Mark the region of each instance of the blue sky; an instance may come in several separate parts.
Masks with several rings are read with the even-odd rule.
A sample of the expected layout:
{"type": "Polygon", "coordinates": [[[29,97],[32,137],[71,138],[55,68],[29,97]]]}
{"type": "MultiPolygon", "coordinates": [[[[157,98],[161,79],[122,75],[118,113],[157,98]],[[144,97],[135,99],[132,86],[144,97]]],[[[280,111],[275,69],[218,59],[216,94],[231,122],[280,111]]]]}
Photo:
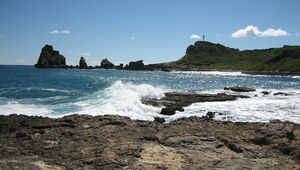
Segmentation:
{"type": "Polygon", "coordinates": [[[291,45],[300,45],[300,0],[250,0],[246,1],[238,0],[133,0],[0,0],[0,64],[36,64],[41,48],[46,44],[51,44],[65,56],[68,64],[78,64],[80,56],[84,56],[89,65],[98,65],[103,58],[107,58],[117,64],[143,59],[145,63],[153,63],[175,61],[184,55],[187,46],[201,39],[194,39],[205,35],[207,41],[223,44],[230,47],[242,49],[258,49],[276,47],[280,47],[286,44],[291,45]]]}

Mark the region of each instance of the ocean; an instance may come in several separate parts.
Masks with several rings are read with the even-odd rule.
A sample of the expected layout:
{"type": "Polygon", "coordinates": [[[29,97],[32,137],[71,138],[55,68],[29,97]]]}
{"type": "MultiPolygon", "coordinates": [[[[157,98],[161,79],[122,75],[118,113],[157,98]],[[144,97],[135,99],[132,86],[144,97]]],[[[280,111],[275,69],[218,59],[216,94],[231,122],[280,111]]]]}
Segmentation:
{"type": "Polygon", "coordinates": [[[94,69],[90,70],[76,69],[38,69],[31,66],[22,66],[0,65],[0,115],[20,114],[32,116],[42,116],[46,117],[57,118],[73,114],[104,115],[116,115],[127,116],[132,119],[147,120],[152,120],[157,116],[165,118],[167,122],[183,117],[198,116],[206,115],[207,112],[217,112],[223,114],[215,116],[215,119],[225,121],[248,122],[266,122],[275,119],[300,123],[300,77],[273,76],[259,75],[249,75],[238,72],[226,72],[208,71],[204,72],[178,71],[171,72],[149,71],[110,70],[94,69]],[[220,93],[241,94],[250,96],[250,99],[239,99],[235,101],[195,103],[185,108],[185,112],[176,112],[176,114],[171,116],[159,115],[161,108],[145,105],[141,103],[140,99],[144,97],[153,98],[159,98],[163,97],[165,92],[169,92],[174,91],[200,93],[220,93]],[[257,89],[255,92],[243,93],[231,92],[222,89],[228,86],[242,86],[251,87],[257,89]],[[283,92],[291,94],[290,96],[274,96],[275,92],[283,92]],[[260,91],[269,91],[270,95],[263,95],[260,91]]]}

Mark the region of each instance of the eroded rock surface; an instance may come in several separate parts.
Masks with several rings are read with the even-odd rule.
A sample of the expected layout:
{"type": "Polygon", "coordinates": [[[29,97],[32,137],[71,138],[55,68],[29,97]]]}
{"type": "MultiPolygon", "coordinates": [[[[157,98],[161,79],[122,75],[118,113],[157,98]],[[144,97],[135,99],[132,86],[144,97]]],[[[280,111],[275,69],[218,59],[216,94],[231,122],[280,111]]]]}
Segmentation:
{"type": "Polygon", "coordinates": [[[40,68],[65,68],[67,67],[66,63],[65,58],[63,55],[59,54],[59,51],[54,50],[52,46],[50,45],[46,45],[42,48],[37,64],[35,64],[35,67],[40,68]]]}
{"type": "Polygon", "coordinates": [[[147,121],[131,120],[127,117],[115,116],[100,116],[74,115],[56,119],[12,115],[10,116],[0,116],[0,169],[41,169],[46,167],[54,169],[176,169],[212,169],[216,168],[233,169],[300,169],[300,125],[288,122],[274,121],[267,123],[244,123],[222,122],[195,117],[183,118],[167,124],[162,124],[155,121],[147,121]]]}

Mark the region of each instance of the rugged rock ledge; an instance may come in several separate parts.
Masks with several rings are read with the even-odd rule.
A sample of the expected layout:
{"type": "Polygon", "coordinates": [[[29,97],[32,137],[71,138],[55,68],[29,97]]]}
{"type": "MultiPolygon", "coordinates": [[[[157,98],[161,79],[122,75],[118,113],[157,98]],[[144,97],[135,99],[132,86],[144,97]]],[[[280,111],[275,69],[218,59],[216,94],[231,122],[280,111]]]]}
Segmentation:
{"type": "MultiPolygon", "coordinates": [[[[167,115],[171,115],[175,114],[175,111],[184,111],[183,107],[187,107],[193,103],[202,102],[206,102],[227,101],[233,101],[239,98],[250,98],[250,97],[242,95],[229,95],[224,93],[212,94],[199,94],[195,93],[175,92],[167,92],[164,97],[160,99],[146,98],[142,98],[142,103],[147,105],[158,106],[162,106],[167,107],[162,109],[161,114],[167,115]]],[[[242,87],[245,88],[247,87],[242,87]]]]}
{"type": "Polygon", "coordinates": [[[222,122],[194,117],[180,119],[167,124],[161,124],[156,122],[132,120],[126,117],[116,116],[100,116],[74,115],[56,119],[12,115],[10,116],[0,116],[0,169],[109,169],[207,169],[219,168],[232,169],[300,169],[300,125],[288,122],[274,121],[267,123],[244,123],[222,122]]]}

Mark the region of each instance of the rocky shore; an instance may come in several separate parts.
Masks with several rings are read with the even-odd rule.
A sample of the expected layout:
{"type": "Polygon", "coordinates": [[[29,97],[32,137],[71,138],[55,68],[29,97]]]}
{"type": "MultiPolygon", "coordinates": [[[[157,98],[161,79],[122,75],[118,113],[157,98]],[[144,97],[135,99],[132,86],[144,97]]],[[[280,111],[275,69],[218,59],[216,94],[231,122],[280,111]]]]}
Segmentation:
{"type": "Polygon", "coordinates": [[[197,117],[184,118],[168,123],[161,124],[156,121],[147,121],[131,120],[127,117],[115,116],[102,116],[72,115],[57,119],[16,115],[0,116],[0,169],[109,169],[220,169],[300,169],[300,125],[289,122],[283,122],[275,120],[268,123],[245,123],[223,122],[197,117]]]}

